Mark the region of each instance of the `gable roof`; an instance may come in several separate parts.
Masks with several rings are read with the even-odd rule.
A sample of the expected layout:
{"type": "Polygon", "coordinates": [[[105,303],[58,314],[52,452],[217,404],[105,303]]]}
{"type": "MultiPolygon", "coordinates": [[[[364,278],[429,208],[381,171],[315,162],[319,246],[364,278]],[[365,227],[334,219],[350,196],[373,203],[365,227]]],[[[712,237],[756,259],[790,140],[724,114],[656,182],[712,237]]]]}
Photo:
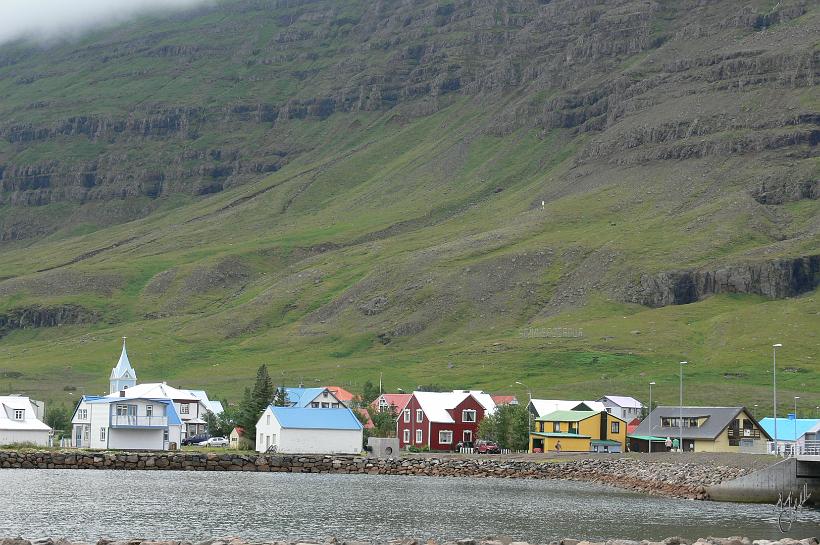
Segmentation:
{"type": "Polygon", "coordinates": [[[29,398],[22,396],[0,396],[0,429],[11,430],[30,431],[34,430],[39,431],[50,431],[52,428],[36,418],[34,408],[29,398]],[[12,410],[24,410],[24,420],[14,420],[12,410]]]}
{"type": "Polygon", "coordinates": [[[346,403],[350,401],[353,401],[356,396],[354,394],[343,388],[338,386],[326,386],[325,388],[331,392],[339,401],[346,403]]]}
{"type": "Polygon", "coordinates": [[[602,403],[595,401],[540,399],[531,399],[527,407],[531,407],[535,410],[538,417],[541,417],[552,412],[559,410],[569,411],[570,410],[589,410],[599,412],[606,409],[602,403]]]}
{"type": "Polygon", "coordinates": [[[454,408],[467,398],[472,395],[468,392],[461,391],[451,392],[425,392],[417,391],[412,394],[417,400],[428,420],[438,423],[455,423],[448,410],[454,408]]]}
{"type": "Polygon", "coordinates": [[[339,401],[332,392],[328,391],[325,387],[301,388],[294,388],[285,388],[285,391],[288,402],[292,404],[292,406],[301,408],[308,407],[310,403],[326,391],[338,402],[339,401]]]}
{"type": "Polygon", "coordinates": [[[396,407],[397,413],[402,411],[406,406],[413,394],[401,393],[386,393],[382,394],[371,403],[371,407],[377,410],[379,409],[379,399],[384,399],[388,406],[392,405],[396,407]]]}
{"type": "MultiPolygon", "coordinates": [[[[683,438],[688,439],[714,439],[742,412],[746,412],[747,418],[752,418],[744,407],[686,407],[662,406],[656,408],[638,427],[634,432],[634,435],[646,436],[673,437],[679,436],[680,430],[679,426],[671,427],[662,427],[660,418],[677,418],[681,413],[684,418],[706,418],[705,422],[699,427],[683,427],[683,438]]],[[[763,428],[763,433],[769,439],[768,433],[763,428]]]]}
{"type": "Polygon", "coordinates": [[[609,400],[612,403],[622,408],[632,408],[639,409],[643,408],[643,404],[639,401],[633,397],[627,396],[622,396],[606,395],[601,398],[597,401],[604,402],[605,400],[609,400]]]}
{"type": "Polygon", "coordinates": [[[539,421],[553,421],[572,422],[576,422],[587,419],[598,414],[598,411],[586,411],[564,410],[558,410],[538,418],[539,421]]]}
{"type": "MultiPolygon", "coordinates": [[[[800,419],[790,420],[786,418],[777,418],[777,435],[778,441],[796,441],[808,432],[820,432],[820,419],[800,419]]],[[[770,436],[774,437],[774,429],[775,419],[771,417],[766,417],[759,421],[761,426],[770,436]]]]}
{"type": "Polygon", "coordinates": [[[491,396],[496,405],[496,406],[505,405],[518,405],[518,401],[516,395],[500,395],[492,394],[491,396]]]}
{"type": "Polygon", "coordinates": [[[349,408],[323,408],[283,407],[268,406],[282,428],[295,429],[322,429],[345,430],[360,430],[364,428],[359,420],[349,408]]]}
{"type": "Polygon", "coordinates": [[[489,394],[480,390],[453,390],[452,394],[460,394],[467,393],[472,395],[482,406],[489,415],[496,411],[496,404],[492,396],[489,394]]]}
{"type": "Polygon", "coordinates": [[[125,390],[125,397],[121,397],[119,392],[115,392],[106,396],[108,398],[126,399],[133,398],[168,399],[179,401],[196,401],[204,404],[200,398],[193,394],[188,390],[183,390],[175,388],[164,383],[145,383],[138,384],[125,390]]]}

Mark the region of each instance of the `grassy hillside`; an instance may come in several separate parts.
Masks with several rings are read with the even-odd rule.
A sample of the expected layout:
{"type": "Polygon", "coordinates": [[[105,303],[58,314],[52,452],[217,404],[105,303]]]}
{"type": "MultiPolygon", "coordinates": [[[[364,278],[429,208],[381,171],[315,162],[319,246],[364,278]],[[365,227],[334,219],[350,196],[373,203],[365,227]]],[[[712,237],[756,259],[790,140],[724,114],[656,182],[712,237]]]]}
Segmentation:
{"type": "Polygon", "coordinates": [[[698,7],[685,3],[590,2],[569,15],[563,3],[512,2],[502,7],[470,1],[407,6],[295,2],[284,8],[265,2],[235,1],[158,22],[149,19],[47,49],[16,44],[0,48],[0,227],[0,389],[58,401],[104,390],[123,335],[140,378],[208,389],[212,395],[236,400],[260,363],[268,363],[281,383],[339,384],[356,391],[366,379],[407,390],[429,383],[545,397],[593,397],[612,392],[645,398],[651,380],[660,403],[677,400],[678,360],[687,359],[687,401],[771,407],[771,343],[781,341],[779,382],[785,407],[796,394],[806,406],[820,406],[818,217],[818,10],[810,4],[751,2],[738,12],[733,1],[698,7]]]}

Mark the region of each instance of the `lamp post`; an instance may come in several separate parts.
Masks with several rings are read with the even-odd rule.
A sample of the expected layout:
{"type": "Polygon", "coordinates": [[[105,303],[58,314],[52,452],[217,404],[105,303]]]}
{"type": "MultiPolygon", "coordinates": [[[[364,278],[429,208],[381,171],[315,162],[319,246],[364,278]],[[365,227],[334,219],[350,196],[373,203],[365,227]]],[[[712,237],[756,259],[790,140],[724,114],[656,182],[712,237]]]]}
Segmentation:
{"type": "Polygon", "coordinates": [[[649,431],[648,448],[648,452],[651,453],[652,451],[652,444],[651,446],[652,438],[652,421],[651,417],[652,409],[652,386],[657,384],[653,381],[649,383],[649,408],[648,406],[649,411],[648,415],[649,423],[649,431]]]}
{"type": "MultiPolygon", "coordinates": [[[[531,409],[528,404],[527,410],[528,414],[528,436],[532,431],[531,420],[532,414],[531,409]]],[[[531,391],[527,385],[519,381],[515,381],[515,384],[523,386],[526,388],[530,404],[532,400],[531,391]]],[[[529,437],[528,440],[529,442],[529,437]]]]}
{"type": "Polygon", "coordinates": [[[680,371],[680,389],[679,412],[679,444],[680,452],[683,452],[683,385],[683,365],[689,363],[686,361],[679,361],[680,371]]]}
{"type": "Polygon", "coordinates": [[[777,418],[777,401],[776,378],[776,349],[783,346],[780,342],[772,345],[773,349],[773,408],[774,430],[774,453],[778,455],[778,441],[777,418]]]}
{"type": "Polygon", "coordinates": [[[794,431],[795,449],[797,446],[797,403],[800,398],[800,396],[794,396],[794,431]]]}

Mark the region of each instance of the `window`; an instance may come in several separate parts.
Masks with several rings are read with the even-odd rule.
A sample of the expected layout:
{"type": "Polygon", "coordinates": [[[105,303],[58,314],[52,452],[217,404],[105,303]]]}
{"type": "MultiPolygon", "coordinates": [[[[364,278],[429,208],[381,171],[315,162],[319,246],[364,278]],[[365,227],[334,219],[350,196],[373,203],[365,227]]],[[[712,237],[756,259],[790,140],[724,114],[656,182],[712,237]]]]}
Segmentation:
{"type": "Polygon", "coordinates": [[[383,412],[387,410],[388,405],[385,399],[381,398],[379,401],[379,412],[383,412]]]}
{"type": "Polygon", "coordinates": [[[620,433],[620,422],[614,420],[611,424],[611,433],[616,434],[620,433]]]}
{"type": "Polygon", "coordinates": [[[180,406],[180,414],[190,414],[189,408],[189,404],[185,403],[182,403],[180,406]]]}
{"type": "Polygon", "coordinates": [[[466,443],[471,444],[473,440],[473,435],[471,430],[464,430],[463,433],[463,442],[466,443]]]}
{"type": "Polygon", "coordinates": [[[168,429],[165,429],[163,432],[163,439],[164,441],[168,441],[169,439],[169,433],[168,429]]]}
{"type": "Polygon", "coordinates": [[[568,432],[573,434],[577,434],[578,432],[578,424],[576,423],[572,422],[568,423],[568,432]]]}
{"type": "Polygon", "coordinates": [[[146,405],[146,416],[150,417],[153,416],[153,405],[146,405]]]}
{"type": "Polygon", "coordinates": [[[331,406],[331,408],[339,408],[340,406],[340,404],[338,403],[332,403],[331,406]]]}
{"type": "Polygon", "coordinates": [[[611,407],[607,407],[606,410],[607,413],[610,414],[612,413],[612,409],[611,407]]]}
{"type": "Polygon", "coordinates": [[[410,421],[410,409],[404,409],[403,414],[403,420],[405,423],[409,423],[410,421]]]}
{"type": "Polygon", "coordinates": [[[449,430],[443,430],[439,432],[439,444],[452,444],[453,432],[449,430]]]}
{"type": "Polygon", "coordinates": [[[87,409],[79,409],[77,413],[77,415],[78,419],[83,420],[87,419],[87,409]]]}
{"type": "Polygon", "coordinates": [[[411,433],[409,429],[405,429],[403,432],[403,442],[406,444],[410,443],[410,433],[411,433]]]}
{"type": "Polygon", "coordinates": [[[15,409],[14,412],[14,419],[17,420],[24,420],[25,416],[25,409],[15,409]]]}
{"type": "Polygon", "coordinates": [[[561,429],[560,422],[554,422],[553,425],[553,432],[557,433],[561,432],[561,429]]]}
{"type": "Polygon", "coordinates": [[[100,428],[100,439],[101,441],[105,441],[106,439],[106,428],[100,428]]]}
{"type": "Polygon", "coordinates": [[[330,403],[326,402],[322,402],[321,404],[321,408],[330,408],[330,403]]]}
{"type": "Polygon", "coordinates": [[[314,408],[318,408],[320,407],[320,403],[318,402],[311,402],[311,407],[314,408]]]}
{"type": "Polygon", "coordinates": [[[462,415],[462,422],[476,422],[476,411],[471,409],[466,409],[468,410],[463,410],[462,415]]]}
{"type": "Polygon", "coordinates": [[[423,442],[423,434],[422,430],[418,429],[417,431],[416,429],[416,443],[420,443],[419,444],[423,442]]]}
{"type": "Polygon", "coordinates": [[[267,415],[266,416],[266,424],[269,425],[270,425],[271,421],[271,415],[269,414],[267,415]]]}
{"type": "Polygon", "coordinates": [[[422,423],[424,418],[423,410],[421,409],[416,409],[416,422],[418,423],[422,423]]]}

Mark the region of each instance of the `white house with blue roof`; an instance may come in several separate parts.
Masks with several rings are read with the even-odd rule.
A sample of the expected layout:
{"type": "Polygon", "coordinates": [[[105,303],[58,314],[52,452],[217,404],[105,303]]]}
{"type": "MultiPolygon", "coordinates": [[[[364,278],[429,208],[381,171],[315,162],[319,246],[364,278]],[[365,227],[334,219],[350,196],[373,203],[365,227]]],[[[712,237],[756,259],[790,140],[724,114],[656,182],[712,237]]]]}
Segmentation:
{"type": "Polygon", "coordinates": [[[206,428],[205,416],[208,411],[221,412],[221,404],[209,400],[206,393],[200,390],[181,390],[163,383],[153,383],[137,384],[137,375],[130,363],[123,338],[123,349],[117,364],[111,371],[108,396],[83,396],[72,417],[72,446],[80,448],[162,450],[168,449],[173,444],[179,445],[182,439],[204,432],[206,428]]]}
{"type": "Polygon", "coordinates": [[[363,441],[363,427],[356,415],[348,408],[284,407],[268,406],[256,424],[256,450],[261,453],[274,449],[278,453],[297,454],[357,454],[362,451],[363,441]]]}
{"type": "Polygon", "coordinates": [[[341,401],[328,389],[323,387],[309,388],[303,388],[285,388],[286,398],[287,402],[290,407],[305,408],[342,408],[346,405],[341,401]]]}

